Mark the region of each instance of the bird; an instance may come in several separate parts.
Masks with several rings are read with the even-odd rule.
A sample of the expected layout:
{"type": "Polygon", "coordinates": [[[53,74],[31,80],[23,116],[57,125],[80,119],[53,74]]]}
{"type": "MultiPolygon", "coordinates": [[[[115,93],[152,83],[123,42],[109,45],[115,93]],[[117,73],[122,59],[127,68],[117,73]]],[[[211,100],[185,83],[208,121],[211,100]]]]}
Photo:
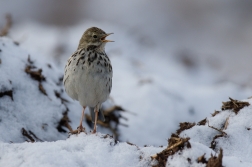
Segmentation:
{"type": "Polygon", "coordinates": [[[85,132],[85,129],[82,124],[84,117],[85,110],[88,106],[91,114],[92,122],[94,123],[94,127],[92,133],[96,133],[97,120],[98,118],[105,122],[104,114],[100,110],[101,104],[107,100],[110,94],[112,87],[112,82],[113,72],[111,62],[105,51],[105,45],[109,42],[113,42],[115,41],[105,39],[106,37],[114,33],[107,33],[101,29],[96,27],[91,27],[86,30],[83,34],[81,38],[77,49],[69,58],[66,63],[65,68],[63,82],[65,89],[66,93],[73,99],[78,101],[82,107],[82,113],[79,126],[77,130],[70,132],[74,134],[77,133],[85,132]]]}

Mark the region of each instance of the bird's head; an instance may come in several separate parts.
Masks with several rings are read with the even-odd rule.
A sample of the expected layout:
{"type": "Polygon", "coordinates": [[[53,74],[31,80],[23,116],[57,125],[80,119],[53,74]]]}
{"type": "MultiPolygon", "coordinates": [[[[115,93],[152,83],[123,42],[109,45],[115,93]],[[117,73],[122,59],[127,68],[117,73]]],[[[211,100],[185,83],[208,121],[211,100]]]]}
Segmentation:
{"type": "Polygon", "coordinates": [[[108,42],[113,42],[115,41],[107,40],[106,37],[112,34],[114,33],[106,33],[102,30],[96,27],[92,27],[88,29],[87,29],[82,36],[79,43],[78,49],[84,48],[88,48],[90,46],[96,46],[98,49],[103,50],[104,50],[105,44],[108,42]]]}

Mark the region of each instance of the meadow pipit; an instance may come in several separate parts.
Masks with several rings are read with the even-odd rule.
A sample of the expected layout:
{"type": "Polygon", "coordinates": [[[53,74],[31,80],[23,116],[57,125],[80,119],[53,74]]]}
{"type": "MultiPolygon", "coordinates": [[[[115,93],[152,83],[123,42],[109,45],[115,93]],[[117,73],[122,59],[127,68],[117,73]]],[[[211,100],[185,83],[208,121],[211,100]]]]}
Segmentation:
{"type": "Polygon", "coordinates": [[[64,79],[63,80],[66,92],[72,98],[79,101],[79,102],[83,108],[81,117],[80,124],[75,133],[85,132],[85,128],[81,125],[84,117],[84,112],[86,107],[90,107],[92,109],[90,110],[94,126],[93,133],[96,133],[96,126],[98,117],[103,121],[105,120],[102,112],[99,112],[102,103],[107,100],[111,91],[112,85],[112,75],[113,75],[111,63],[105,51],[105,44],[108,42],[114,42],[105,38],[114,33],[106,33],[102,30],[96,27],[91,27],[85,31],[80,40],[78,48],[68,60],[65,67],[64,79]]]}

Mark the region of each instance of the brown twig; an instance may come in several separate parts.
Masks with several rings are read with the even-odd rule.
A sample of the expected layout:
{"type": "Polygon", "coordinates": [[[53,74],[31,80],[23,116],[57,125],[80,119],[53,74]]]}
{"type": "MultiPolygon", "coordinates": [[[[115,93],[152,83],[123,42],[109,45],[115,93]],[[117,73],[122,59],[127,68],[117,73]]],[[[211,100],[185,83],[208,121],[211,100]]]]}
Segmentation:
{"type": "Polygon", "coordinates": [[[189,141],[190,138],[176,138],[176,142],[177,140],[178,142],[168,148],[167,147],[167,151],[172,150],[176,147],[177,147],[188,141],[189,141]]]}
{"type": "Polygon", "coordinates": [[[235,100],[229,97],[230,101],[225,102],[221,102],[223,103],[222,108],[222,110],[231,110],[231,109],[237,114],[240,110],[241,109],[245,107],[245,106],[249,106],[250,104],[247,102],[246,102],[235,100]]]}
{"type": "Polygon", "coordinates": [[[176,134],[172,134],[171,138],[168,141],[168,147],[164,149],[164,150],[159,153],[158,153],[150,157],[158,161],[158,164],[157,164],[152,167],[165,167],[168,157],[174,155],[176,152],[181,151],[185,148],[191,148],[191,146],[190,141],[189,143],[190,138],[181,138],[177,135],[176,134]]]}
{"type": "Polygon", "coordinates": [[[223,165],[222,166],[223,151],[221,147],[220,152],[218,156],[219,157],[213,156],[211,153],[211,156],[208,160],[206,167],[222,167],[223,165]]]}
{"type": "Polygon", "coordinates": [[[230,116],[226,118],[225,124],[223,130],[226,130],[228,125],[229,125],[229,120],[230,116]]]}
{"type": "Polygon", "coordinates": [[[209,127],[217,131],[218,131],[224,135],[228,135],[222,130],[221,130],[209,125],[209,121],[207,121],[208,123],[208,127],[209,127]]]}
{"type": "Polygon", "coordinates": [[[31,141],[29,142],[33,142],[31,143],[35,142],[35,141],[32,136],[30,136],[28,132],[23,128],[21,130],[22,135],[26,137],[31,141]]]}
{"type": "Polygon", "coordinates": [[[6,14],[5,19],[6,19],[6,23],[3,29],[1,29],[0,34],[0,36],[7,36],[9,32],[10,27],[11,29],[12,23],[12,18],[10,14],[6,14]]]}

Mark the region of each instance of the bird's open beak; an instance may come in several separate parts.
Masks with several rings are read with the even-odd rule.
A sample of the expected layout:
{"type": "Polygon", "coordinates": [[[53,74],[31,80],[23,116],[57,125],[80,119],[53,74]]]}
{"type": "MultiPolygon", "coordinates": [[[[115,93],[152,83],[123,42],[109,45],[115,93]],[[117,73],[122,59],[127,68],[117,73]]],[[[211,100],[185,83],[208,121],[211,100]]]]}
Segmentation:
{"type": "Polygon", "coordinates": [[[115,41],[105,39],[106,37],[114,33],[109,33],[107,34],[103,37],[101,39],[102,42],[113,42],[115,41]]]}

